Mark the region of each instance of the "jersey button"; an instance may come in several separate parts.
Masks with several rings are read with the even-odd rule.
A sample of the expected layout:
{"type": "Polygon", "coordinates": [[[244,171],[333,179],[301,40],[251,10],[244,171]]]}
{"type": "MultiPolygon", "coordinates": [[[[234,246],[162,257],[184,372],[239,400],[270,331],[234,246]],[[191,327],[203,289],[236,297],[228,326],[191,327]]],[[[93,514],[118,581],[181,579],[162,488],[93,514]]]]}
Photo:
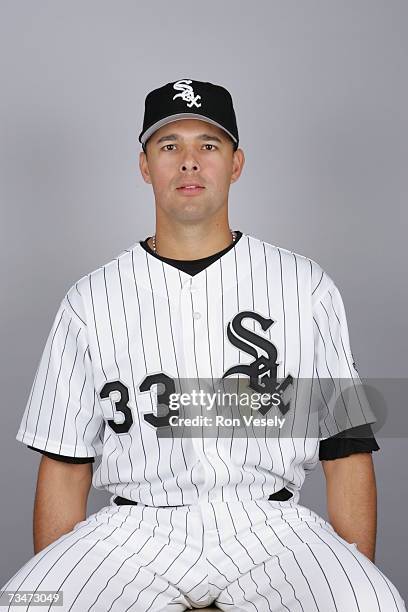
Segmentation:
{"type": "Polygon", "coordinates": [[[200,319],[201,317],[201,313],[199,312],[194,312],[193,314],[193,318],[196,319],[200,319]]]}

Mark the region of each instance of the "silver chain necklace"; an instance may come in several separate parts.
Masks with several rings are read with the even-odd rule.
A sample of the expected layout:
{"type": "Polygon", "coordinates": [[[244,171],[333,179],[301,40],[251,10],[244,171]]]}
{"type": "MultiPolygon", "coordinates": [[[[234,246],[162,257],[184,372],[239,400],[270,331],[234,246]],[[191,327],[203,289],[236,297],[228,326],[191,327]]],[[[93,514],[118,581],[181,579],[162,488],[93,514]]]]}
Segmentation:
{"type": "MultiPolygon", "coordinates": [[[[156,243],[156,236],[155,234],[152,238],[152,248],[153,252],[157,254],[156,243]]],[[[236,232],[230,230],[232,237],[232,244],[235,242],[236,238],[236,232]]]]}

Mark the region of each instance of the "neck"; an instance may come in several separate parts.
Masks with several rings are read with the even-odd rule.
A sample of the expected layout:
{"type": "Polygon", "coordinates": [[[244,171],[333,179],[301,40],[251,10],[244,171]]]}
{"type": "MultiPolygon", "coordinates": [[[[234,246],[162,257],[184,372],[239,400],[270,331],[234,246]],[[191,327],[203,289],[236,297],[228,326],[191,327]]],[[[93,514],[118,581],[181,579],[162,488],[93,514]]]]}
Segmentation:
{"type": "MultiPolygon", "coordinates": [[[[194,226],[179,229],[179,231],[161,231],[159,226],[156,231],[156,253],[164,257],[180,260],[191,260],[204,258],[216,253],[228,247],[233,241],[231,231],[228,224],[222,225],[224,226],[207,228],[194,226]]],[[[151,237],[147,243],[153,250],[153,241],[151,237]]]]}

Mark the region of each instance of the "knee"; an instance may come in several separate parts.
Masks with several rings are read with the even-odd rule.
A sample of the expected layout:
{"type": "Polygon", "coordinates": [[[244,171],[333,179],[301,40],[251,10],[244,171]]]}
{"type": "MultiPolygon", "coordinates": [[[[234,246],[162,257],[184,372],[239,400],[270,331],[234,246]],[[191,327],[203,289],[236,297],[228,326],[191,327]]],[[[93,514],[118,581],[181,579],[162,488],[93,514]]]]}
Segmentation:
{"type": "Polygon", "coordinates": [[[386,612],[406,612],[405,602],[394,584],[379,570],[375,576],[368,576],[365,580],[353,585],[355,593],[361,612],[366,612],[376,609],[386,612]]]}

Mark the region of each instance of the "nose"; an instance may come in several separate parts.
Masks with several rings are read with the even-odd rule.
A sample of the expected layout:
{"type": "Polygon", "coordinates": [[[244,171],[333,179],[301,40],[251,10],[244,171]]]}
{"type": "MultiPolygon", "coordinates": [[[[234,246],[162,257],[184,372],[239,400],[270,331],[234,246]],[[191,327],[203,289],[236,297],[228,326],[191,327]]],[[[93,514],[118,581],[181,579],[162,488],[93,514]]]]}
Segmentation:
{"type": "Polygon", "coordinates": [[[192,149],[186,149],[186,151],[182,161],[180,165],[180,171],[184,173],[191,171],[196,172],[201,169],[192,149]]]}

